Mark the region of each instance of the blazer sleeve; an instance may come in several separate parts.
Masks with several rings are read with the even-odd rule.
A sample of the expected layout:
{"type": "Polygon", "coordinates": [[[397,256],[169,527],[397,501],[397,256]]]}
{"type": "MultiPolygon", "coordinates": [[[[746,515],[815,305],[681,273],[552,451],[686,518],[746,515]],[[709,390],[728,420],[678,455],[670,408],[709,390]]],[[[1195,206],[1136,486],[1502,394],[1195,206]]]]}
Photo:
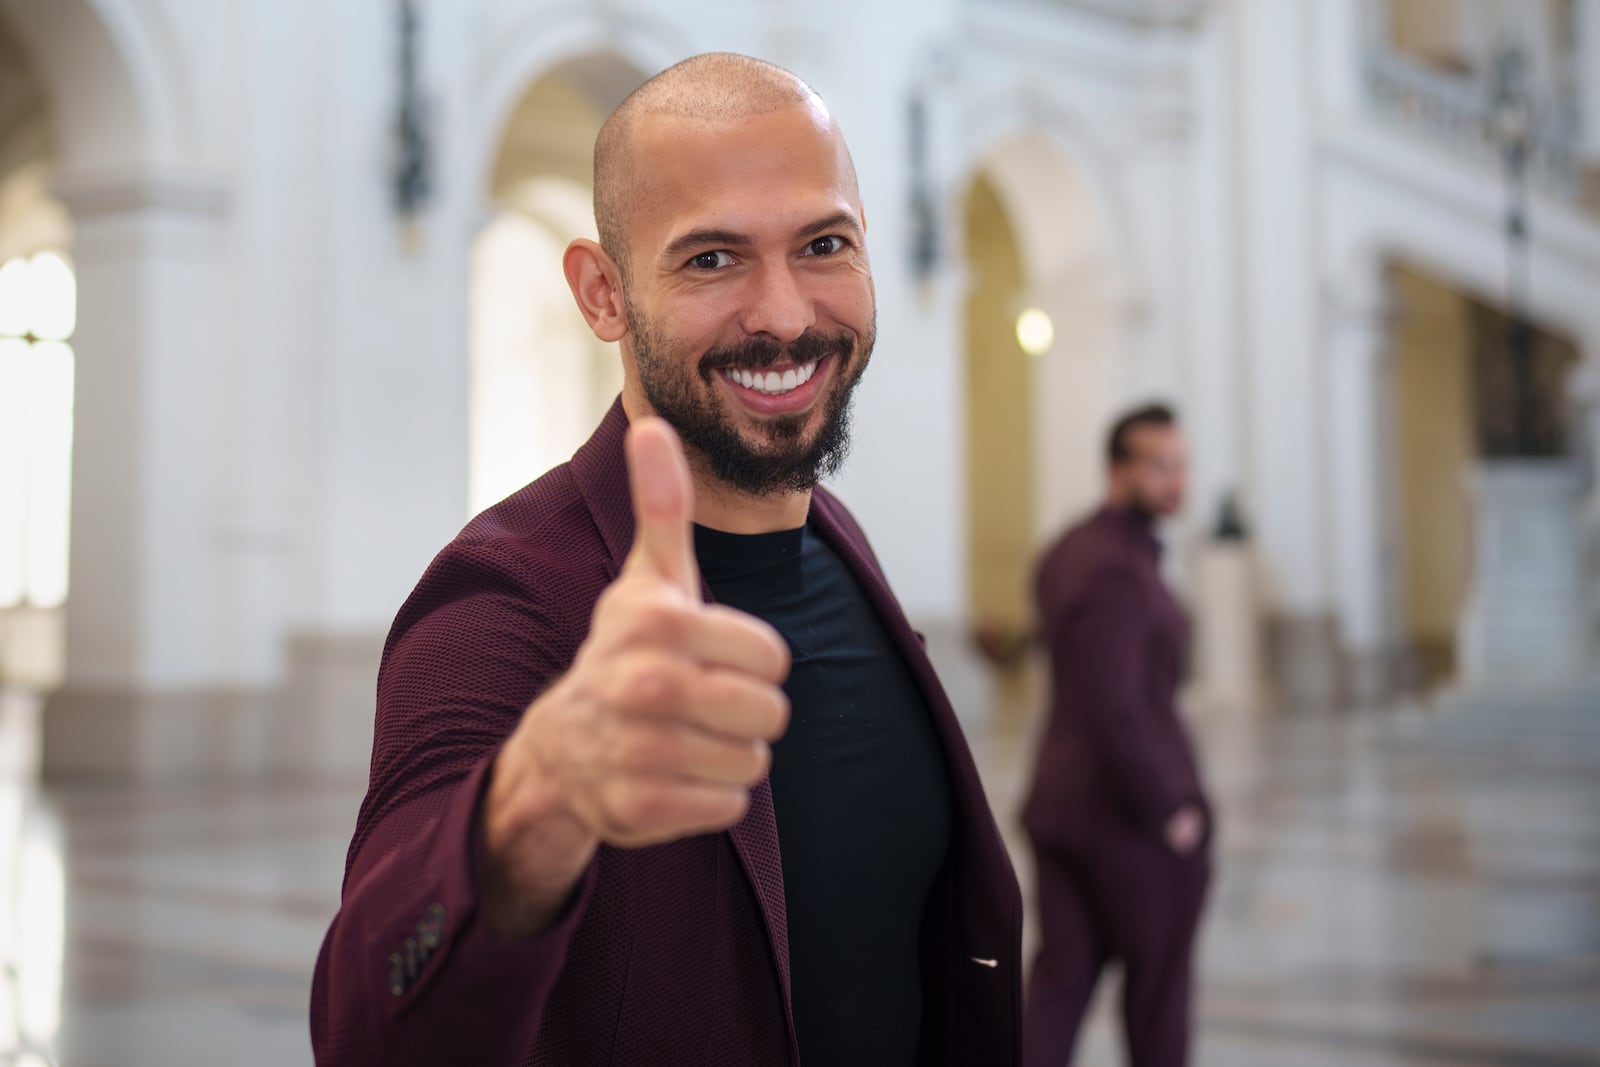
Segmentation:
{"type": "Polygon", "coordinates": [[[593,888],[592,864],[561,920],[538,936],[515,943],[499,943],[484,927],[477,879],[479,810],[496,754],[529,703],[569,665],[579,636],[504,579],[505,570],[458,556],[437,560],[397,618],[380,668],[371,779],[349,851],[340,909],[325,938],[315,969],[311,1007],[311,1041],[318,1065],[520,1064],[533,1044],[541,1017],[593,888]]]}
{"type": "Polygon", "coordinates": [[[1068,665],[1065,674],[1076,681],[1074,704],[1084,724],[1086,739],[1116,794],[1142,827],[1159,836],[1171,815],[1194,798],[1191,791],[1172,781],[1159,752],[1160,710],[1149,706],[1147,653],[1154,625],[1135,576],[1124,568],[1102,568],[1072,600],[1047,606],[1055,616],[1049,629],[1050,653],[1056,663],[1068,665]]]}

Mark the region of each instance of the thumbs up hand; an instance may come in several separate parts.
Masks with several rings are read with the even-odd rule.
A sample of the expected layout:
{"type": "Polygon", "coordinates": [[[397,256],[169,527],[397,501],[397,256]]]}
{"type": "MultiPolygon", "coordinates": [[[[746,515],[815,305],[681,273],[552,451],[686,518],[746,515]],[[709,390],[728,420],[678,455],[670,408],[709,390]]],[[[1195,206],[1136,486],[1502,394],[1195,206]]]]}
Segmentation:
{"type": "Polygon", "coordinates": [[[770,745],[788,725],[788,702],[780,686],[789,669],[788,647],[770,625],[732,609],[702,602],[692,534],[693,486],[680,443],[665,421],[646,417],[629,428],[627,451],[636,526],[634,544],[620,574],[596,604],[590,630],[569,671],[532,704],[496,759],[482,814],[483,880],[490,924],[505,937],[535,932],[552,921],[600,843],[638,847],[728,828],[744,816],[751,790],[770,766],[770,745]]]}

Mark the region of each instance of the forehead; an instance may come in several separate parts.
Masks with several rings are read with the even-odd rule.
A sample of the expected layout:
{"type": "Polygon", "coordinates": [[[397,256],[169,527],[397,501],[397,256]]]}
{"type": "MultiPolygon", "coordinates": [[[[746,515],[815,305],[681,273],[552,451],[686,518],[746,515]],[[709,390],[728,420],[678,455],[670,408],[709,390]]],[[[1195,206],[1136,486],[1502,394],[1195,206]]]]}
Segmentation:
{"type": "Polygon", "coordinates": [[[1166,457],[1184,453],[1185,448],[1184,439],[1178,426],[1174,424],[1165,425],[1146,422],[1129,428],[1127,439],[1129,449],[1135,456],[1146,455],[1166,457]]]}
{"type": "Polygon", "coordinates": [[[706,121],[671,115],[646,115],[636,133],[634,159],[635,185],[630,237],[640,252],[663,246],[686,229],[710,227],[759,234],[812,220],[818,215],[845,210],[859,219],[859,197],[847,148],[826,110],[818,104],[796,105],[731,121],[706,121]]]}

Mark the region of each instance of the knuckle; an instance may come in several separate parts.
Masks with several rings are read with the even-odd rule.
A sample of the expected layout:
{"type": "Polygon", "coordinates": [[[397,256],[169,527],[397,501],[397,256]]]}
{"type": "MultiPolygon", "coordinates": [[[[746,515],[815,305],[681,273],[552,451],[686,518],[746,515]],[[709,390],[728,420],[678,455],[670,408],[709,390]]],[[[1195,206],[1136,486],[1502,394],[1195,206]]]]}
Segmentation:
{"type": "Polygon", "coordinates": [[[747,759],[748,769],[746,780],[752,783],[758,781],[769,772],[771,764],[771,751],[770,746],[763,742],[756,742],[751,745],[747,759]]]}
{"type": "Polygon", "coordinates": [[[788,726],[791,714],[791,705],[787,694],[780,688],[775,686],[768,689],[765,704],[762,710],[764,714],[765,728],[761,735],[764,741],[774,741],[782,737],[788,726]]]}
{"type": "Polygon", "coordinates": [[[616,677],[617,701],[621,706],[635,710],[664,710],[674,704],[679,688],[674,672],[666,663],[656,660],[636,660],[626,670],[618,672],[616,677]]]}
{"type": "Polygon", "coordinates": [[[775,653],[773,668],[775,676],[775,681],[781,681],[788,676],[792,661],[791,651],[787,643],[776,631],[772,631],[772,641],[775,653]]]}
{"type": "Polygon", "coordinates": [[[767,642],[760,656],[759,665],[753,673],[764,682],[777,685],[785,681],[790,671],[790,656],[786,645],[779,641],[767,642]]]}

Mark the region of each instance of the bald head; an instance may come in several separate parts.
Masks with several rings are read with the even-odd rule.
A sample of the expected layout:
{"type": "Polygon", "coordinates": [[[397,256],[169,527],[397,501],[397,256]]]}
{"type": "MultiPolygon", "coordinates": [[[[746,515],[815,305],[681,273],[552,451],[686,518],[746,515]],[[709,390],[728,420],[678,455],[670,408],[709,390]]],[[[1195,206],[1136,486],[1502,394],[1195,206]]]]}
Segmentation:
{"type": "Polygon", "coordinates": [[[807,108],[832,124],[824,104],[814,90],[796,75],[765,61],[730,53],[709,53],[688,58],[649,79],[622,102],[602,126],[594,150],[594,210],[601,245],[626,275],[628,271],[630,209],[639,202],[650,164],[638,154],[639,133],[654,120],[673,119],[710,127],[732,124],[788,108],[807,108]]]}

